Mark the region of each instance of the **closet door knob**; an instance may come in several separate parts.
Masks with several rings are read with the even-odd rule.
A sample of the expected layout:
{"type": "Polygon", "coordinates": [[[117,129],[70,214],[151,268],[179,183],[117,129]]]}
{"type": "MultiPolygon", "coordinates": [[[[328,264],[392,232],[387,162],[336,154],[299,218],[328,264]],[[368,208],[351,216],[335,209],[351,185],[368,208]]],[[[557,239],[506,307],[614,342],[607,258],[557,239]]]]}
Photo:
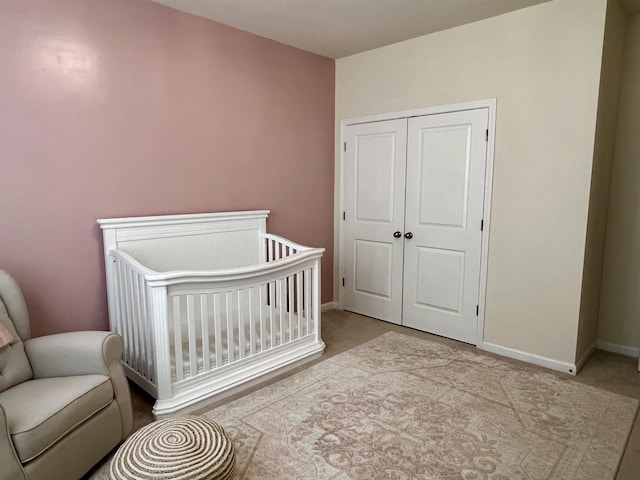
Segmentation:
{"type": "Polygon", "coordinates": [[[409,239],[413,238],[413,236],[412,232],[409,232],[405,233],[404,237],[407,239],[409,239]]]}
{"type": "Polygon", "coordinates": [[[394,238],[400,238],[402,235],[400,231],[396,231],[395,233],[394,231],[394,235],[393,233],[394,238]]]}

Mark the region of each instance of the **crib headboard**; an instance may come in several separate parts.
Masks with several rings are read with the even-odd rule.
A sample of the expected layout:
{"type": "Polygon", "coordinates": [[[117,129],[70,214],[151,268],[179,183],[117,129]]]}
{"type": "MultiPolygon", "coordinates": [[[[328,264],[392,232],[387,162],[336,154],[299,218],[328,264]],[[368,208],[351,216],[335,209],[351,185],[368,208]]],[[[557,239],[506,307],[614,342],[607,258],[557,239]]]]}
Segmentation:
{"type": "Polygon", "coordinates": [[[98,222],[103,232],[105,258],[111,249],[117,249],[129,254],[146,267],[159,272],[182,270],[213,270],[242,267],[264,263],[264,247],[259,237],[266,232],[266,219],[270,210],[213,213],[139,217],[99,219],[98,222]]]}

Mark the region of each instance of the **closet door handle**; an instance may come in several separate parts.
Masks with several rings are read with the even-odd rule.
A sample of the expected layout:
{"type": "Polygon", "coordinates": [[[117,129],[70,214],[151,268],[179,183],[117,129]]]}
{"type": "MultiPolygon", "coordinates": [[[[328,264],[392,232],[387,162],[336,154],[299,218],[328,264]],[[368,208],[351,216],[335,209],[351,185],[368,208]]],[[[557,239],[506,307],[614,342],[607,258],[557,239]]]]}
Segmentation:
{"type": "Polygon", "coordinates": [[[399,238],[403,235],[402,234],[400,231],[396,231],[396,233],[395,231],[393,235],[394,237],[395,238],[399,238]]]}
{"type": "Polygon", "coordinates": [[[413,236],[412,232],[409,232],[405,233],[404,237],[407,239],[409,239],[413,238],[413,236]]]}

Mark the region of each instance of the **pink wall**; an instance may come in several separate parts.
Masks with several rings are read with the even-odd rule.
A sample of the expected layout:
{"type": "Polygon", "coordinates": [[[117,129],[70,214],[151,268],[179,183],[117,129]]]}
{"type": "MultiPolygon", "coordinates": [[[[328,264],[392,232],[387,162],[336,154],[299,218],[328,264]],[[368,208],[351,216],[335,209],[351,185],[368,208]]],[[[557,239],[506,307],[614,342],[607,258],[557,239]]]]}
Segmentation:
{"type": "Polygon", "coordinates": [[[31,314],[33,335],[83,329],[108,328],[101,235],[96,218],[271,208],[268,229],[300,243],[327,248],[323,262],[322,300],[332,301],[334,61],[143,0],[1,0],[0,11],[0,267],[12,273],[22,285],[31,314]]]}

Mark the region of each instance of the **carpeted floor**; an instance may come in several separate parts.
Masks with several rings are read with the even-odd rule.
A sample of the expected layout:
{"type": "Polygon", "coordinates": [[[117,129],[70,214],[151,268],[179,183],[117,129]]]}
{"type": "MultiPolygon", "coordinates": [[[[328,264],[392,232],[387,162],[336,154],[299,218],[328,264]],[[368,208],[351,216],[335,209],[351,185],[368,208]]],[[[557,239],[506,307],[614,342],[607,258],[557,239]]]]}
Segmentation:
{"type": "MultiPolygon", "coordinates": [[[[323,315],[323,337],[327,343],[327,354],[314,365],[298,369],[304,373],[278,379],[198,412],[222,422],[237,442],[240,465],[248,479],[261,478],[489,478],[496,479],[533,478],[640,479],[640,437],[637,419],[628,445],[625,438],[635,419],[637,402],[614,393],[640,398],[640,375],[635,370],[634,359],[597,351],[577,377],[571,377],[476,351],[473,347],[345,312],[332,311],[323,315]],[[388,334],[359,349],[347,350],[391,330],[412,336],[388,334]],[[625,453],[617,476],[618,459],[625,453]],[[605,389],[591,388],[588,383],[605,389]]],[[[149,422],[151,402],[145,396],[133,390],[137,427],[149,422]]],[[[106,479],[108,459],[86,478],[106,479]]]]}
{"type": "Polygon", "coordinates": [[[240,472],[249,479],[443,479],[493,478],[497,480],[537,478],[542,479],[613,479],[638,409],[638,401],[550,374],[433,342],[391,332],[279,382],[202,414],[221,423],[234,442],[240,472]]]}

